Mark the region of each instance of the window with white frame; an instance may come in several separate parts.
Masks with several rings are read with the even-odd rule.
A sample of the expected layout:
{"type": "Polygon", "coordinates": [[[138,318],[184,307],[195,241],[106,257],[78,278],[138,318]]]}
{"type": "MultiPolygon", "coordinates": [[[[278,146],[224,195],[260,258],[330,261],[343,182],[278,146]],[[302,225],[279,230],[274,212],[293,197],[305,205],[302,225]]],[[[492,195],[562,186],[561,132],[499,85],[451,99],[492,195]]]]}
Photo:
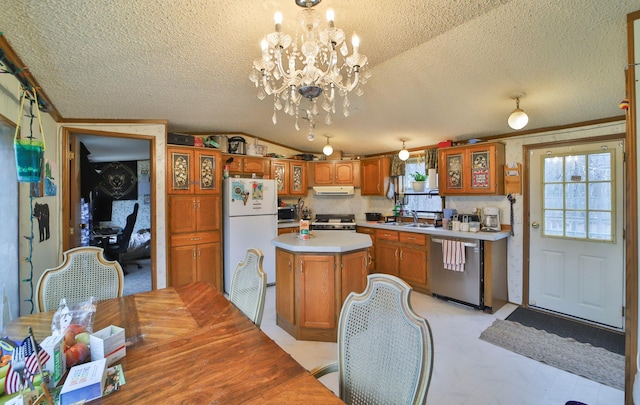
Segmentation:
{"type": "Polygon", "coordinates": [[[416,157],[411,157],[405,161],[405,176],[402,177],[403,190],[407,193],[404,200],[405,202],[404,209],[407,210],[423,212],[441,212],[443,208],[442,205],[442,199],[437,195],[424,195],[432,190],[426,188],[422,195],[410,195],[413,191],[413,178],[410,174],[420,173],[424,175],[426,174],[424,158],[423,156],[414,156],[416,157]]]}

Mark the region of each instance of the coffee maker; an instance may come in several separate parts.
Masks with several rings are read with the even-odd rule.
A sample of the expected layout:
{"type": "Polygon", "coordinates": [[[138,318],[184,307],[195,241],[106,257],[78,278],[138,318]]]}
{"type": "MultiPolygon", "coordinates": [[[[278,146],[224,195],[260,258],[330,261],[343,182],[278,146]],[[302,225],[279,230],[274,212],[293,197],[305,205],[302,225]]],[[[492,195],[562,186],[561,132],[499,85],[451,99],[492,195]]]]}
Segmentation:
{"type": "Polygon", "coordinates": [[[491,232],[497,232],[501,230],[500,216],[500,209],[496,207],[484,207],[482,211],[482,226],[481,230],[491,232]]]}

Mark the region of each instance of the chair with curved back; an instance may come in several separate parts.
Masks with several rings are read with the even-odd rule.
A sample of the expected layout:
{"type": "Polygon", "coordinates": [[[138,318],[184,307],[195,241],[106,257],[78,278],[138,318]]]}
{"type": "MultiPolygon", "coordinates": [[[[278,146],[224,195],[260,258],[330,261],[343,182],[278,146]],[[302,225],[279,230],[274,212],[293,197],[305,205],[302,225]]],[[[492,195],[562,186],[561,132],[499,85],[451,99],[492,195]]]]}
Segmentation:
{"type": "Polygon", "coordinates": [[[370,274],[368,278],[367,288],[361,294],[351,293],[346,299],[341,311],[338,328],[338,361],[327,364],[310,371],[317,378],[332,372],[338,372],[340,398],[348,404],[425,404],[433,367],[433,341],[430,328],[426,320],[415,314],[409,303],[410,286],[399,278],[384,274],[370,274]]]}
{"type": "Polygon", "coordinates": [[[62,298],[66,298],[69,304],[85,301],[92,296],[99,300],[113,298],[122,296],[123,291],[124,275],[119,262],[106,260],[103,254],[103,249],[98,247],[77,247],[64,252],[62,264],[57,267],[45,270],[39,279],[36,289],[37,310],[41,312],[56,310],[62,298]]]}
{"type": "MultiPolygon", "coordinates": [[[[137,218],[139,204],[135,203],[133,212],[127,216],[125,226],[121,235],[118,235],[117,240],[114,244],[105,244],[104,248],[105,250],[104,255],[109,260],[115,260],[120,262],[120,254],[127,252],[133,231],[137,218]]],[[[122,262],[120,266],[123,266],[122,262]]]]}
{"type": "Polygon", "coordinates": [[[244,260],[238,263],[232,277],[229,295],[229,300],[247,316],[256,326],[260,326],[263,314],[266,292],[267,277],[262,268],[262,264],[264,256],[262,250],[255,248],[251,248],[247,250],[244,260]]]}

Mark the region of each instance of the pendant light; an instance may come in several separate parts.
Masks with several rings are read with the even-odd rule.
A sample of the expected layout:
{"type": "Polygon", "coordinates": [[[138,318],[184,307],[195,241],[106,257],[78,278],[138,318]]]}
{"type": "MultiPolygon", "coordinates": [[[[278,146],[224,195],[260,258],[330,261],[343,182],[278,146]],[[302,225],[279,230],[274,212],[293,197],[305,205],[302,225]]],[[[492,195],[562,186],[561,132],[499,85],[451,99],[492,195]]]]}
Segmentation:
{"type": "Polygon", "coordinates": [[[323,147],[323,154],[327,156],[330,156],[333,152],[333,147],[330,145],[328,136],[326,136],[327,140],[327,144],[323,147]]]}
{"type": "Polygon", "coordinates": [[[508,124],[511,128],[515,130],[519,130],[523,128],[527,125],[528,121],[528,116],[519,106],[519,100],[523,95],[518,96],[514,98],[516,102],[516,108],[510,115],[508,119],[508,124]]]}
{"type": "Polygon", "coordinates": [[[398,154],[400,160],[405,161],[409,158],[410,154],[405,145],[405,139],[401,139],[401,140],[403,143],[402,149],[398,154]]]}

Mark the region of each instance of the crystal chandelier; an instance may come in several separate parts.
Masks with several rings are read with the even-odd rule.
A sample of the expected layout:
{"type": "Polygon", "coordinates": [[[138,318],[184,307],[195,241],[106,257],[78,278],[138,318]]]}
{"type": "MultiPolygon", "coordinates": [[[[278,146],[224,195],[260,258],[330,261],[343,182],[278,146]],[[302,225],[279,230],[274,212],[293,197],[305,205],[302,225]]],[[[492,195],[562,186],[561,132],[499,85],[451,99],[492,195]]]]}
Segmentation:
{"type": "Polygon", "coordinates": [[[254,60],[250,78],[258,90],[257,96],[261,101],[268,95],[274,97],[273,125],[277,124],[277,111],[281,110],[285,113],[295,118],[295,129],[300,130],[299,118],[308,120],[310,130],[315,126],[315,118],[320,112],[318,97],[323,94],[322,108],[326,113],[323,123],[332,125],[332,117],[336,111],[335,102],[337,93],[342,97],[342,111],[345,117],[349,116],[350,101],[347,94],[354,90],[357,95],[363,95],[362,86],[370,76],[367,66],[367,57],[358,52],[359,38],[354,34],[352,38],[353,53],[348,56],[348,49],[343,31],[334,26],[334,10],[328,9],[326,13],[327,28],[319,29],[321,17],[313,8],[322,0],[294,0],[298,6],[303,7],[298,16],[299,25],[293,40],[291,36],[281,31],[282,15],[279,11],[274,15],[275,25],[275,32],[270,33],[261,41],[262,56],[254,60]],[[300,103],[303,98],[309,99],[309,105],[300,116],[300,103]]]}

